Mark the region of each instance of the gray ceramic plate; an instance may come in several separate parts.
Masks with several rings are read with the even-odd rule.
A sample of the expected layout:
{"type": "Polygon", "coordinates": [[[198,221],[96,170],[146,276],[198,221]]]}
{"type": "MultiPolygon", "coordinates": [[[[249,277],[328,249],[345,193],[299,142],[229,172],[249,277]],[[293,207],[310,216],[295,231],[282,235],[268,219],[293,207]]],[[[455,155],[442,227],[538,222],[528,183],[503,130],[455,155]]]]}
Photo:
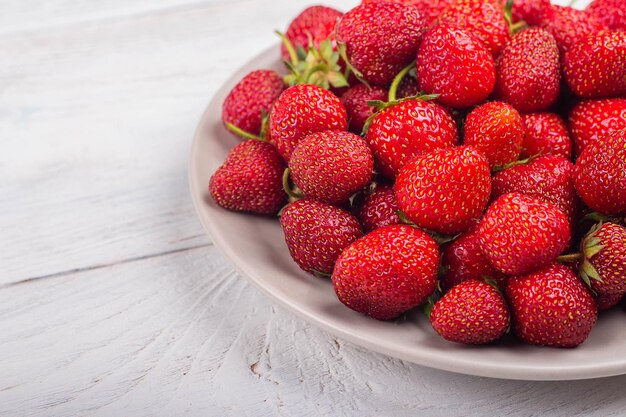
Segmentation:
{"type": "Polygon", "coordinates": [[[565,350],[524,346],[512,341],[485,347],[470,347],[446,342],[436,335],[423,315],[416,312],[401,322],[379,322],[356,313],[344,307],[336,298],[329,280],[317,278],[302,271],[291,260],[277,219],[233,213],[217,207],[208,195],[207,186],[210,176],[223,161],[228,152],[239,140],[224,130],[220,122],[221,104],[230,89],[249,71],[262,68],[279,68],[277,46],[264,52],[240,69],[217,93],[206,109],[195,134],[189,166],[189,177],[191,192],[197,213],[205,229],[217,246],[240,273],[273,301],[332,334],[374,351],[433,368],[474,375],[513,379],[538,380],[562,380],[601,377],[626,373],[626,312],[616,311],[603,315],[587,341],[578,348],[565,350]]]}

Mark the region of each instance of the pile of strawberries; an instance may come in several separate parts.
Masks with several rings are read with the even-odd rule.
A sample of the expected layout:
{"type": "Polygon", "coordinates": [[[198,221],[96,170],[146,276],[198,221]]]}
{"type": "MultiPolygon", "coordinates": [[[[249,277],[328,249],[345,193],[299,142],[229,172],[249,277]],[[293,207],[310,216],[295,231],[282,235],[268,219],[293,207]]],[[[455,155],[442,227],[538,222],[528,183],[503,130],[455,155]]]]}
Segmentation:
{"type": "Polygon", "coordinates": [[[324,6],[309,7],[294,19],[281,37],[286,76],[271,70],[256,70],[244,77],[225,99],[222,116],[225,127],[242,138],[210,180],[209,189],[215,203],[230,210],[278,216],[292,259],[305,271],[331,280],[338,299],[349,308],[379,320],[390,320],[423,305],[436,332],[449,341],[473,344],[490,343],[510,331],[525,343],[569,348],[584,342],[598,319],[598,311],[616,306],[626,293],[626,64],[626,5],[623,0],[594,0],[586,11],[552,5],[546,0],[365,0],[346,14],[324,6]]]}

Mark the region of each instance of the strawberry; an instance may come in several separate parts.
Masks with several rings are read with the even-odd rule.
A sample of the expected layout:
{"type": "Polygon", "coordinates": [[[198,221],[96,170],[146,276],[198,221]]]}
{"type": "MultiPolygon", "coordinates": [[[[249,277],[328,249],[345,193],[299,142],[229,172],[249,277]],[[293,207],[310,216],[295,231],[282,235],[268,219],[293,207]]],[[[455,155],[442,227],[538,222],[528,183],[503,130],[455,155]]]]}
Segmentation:
{"type": "Polygon", "coordinates": [[[598,310],[599,311],[603,311],[608,310],[614,307],[619,304],[622,299],[624,298],[624,294],[609,294],[605,295],[599,295],[595,298],[598,310]]]}
{"type": "Polygon", "coordinates": [[[433,150],[455,146],[458,142],[458,132],[455,122],[444,108],[434,103],[417,99],[403,101],[398,104],[385,108],[375,115],[366,133],[365,138],[371,148],[377,163],[378,172],[389,178],[394,178],[405,163],[418,154],[433,150]]]}
{"type": "Polygon", "coordinates": [[[257,70],[249,73],[230,91],[223,103],[222,110],[222,123],[233,132],[243,137],[250,135],[261,135],[263,113],[268,113],[285,88],[282,78],[279,74],[271,70],[257,70]],[[232,130],[229,125],[235,126],[232,130]]]}
{"type": "Polygon", "coordinates": [[[266,142],[255,140],[247,140],[240,143],[230,151],[225,161],[212,176],[209,183],[209,190],[212,197],[218,205],[229,210],[266,214],[274,214],[286,203],[287,199],[282,186],[282,174],[285,168],[285,163],[274,146],[266,142]]]}
{"type": "Polygon", "coordinates": [[[626,9],[623,0],[593,0],[586,10],[588,14],[592,15],[612,30],[619,31],[626,31],[626,9]]]}
{"type": "Polygon", "coordinates": [[[576,276],[571,270],[561,264],[554,264],[544,269],[528,275],[510,278],[506,293],[512,317],[514,333],[528,344],[558,347],[574,347],[585,341],[597,321],[597,310],[595,302],[589,290],[576,276]]]}
{"type": "Polygon", "coordinates": [[[420,81],[420,85],[427,94],[439,94],[438,102],[444,105],[456,108],[464,108],[483,102],[491,93],[495,85],[495,70],[493,57],[482,42],[466,31],[447,24],[440,24],[427,32],[424,36],[417,54],[417,77],[420,81]]]}
{"type": "Polygon", "coordinates": [[[434,291],[436,284],[439,256],[437,244],[429,235],[415,228],[405,225],[393,225],[380,228],[359,239],[344,250],[337,260],[332,277],[333,286],[339,300],[351,309],[379,320],[389,320],[423,303],[434,291]]]}
{"type": "Polygon", "coordinates": [[[626,129],[626,99],[616,98],[615,99],[585,100],[578,103],[572,110],[569,117],[569,124],[574,142],[576,154],[580,155],[588,145],[607,135],[612,132],[626,129]]]}
{"type": "Polygon", "coordinates": [[[503,50],[496,62],[496,68],[497,80],[494,93],[495,97],[508,103],[521,112],[532,112],[546,110],[559,98],[561,78],[558,47],[553,36],[542,28],[531,28],[515,34],[503,50]]]}
{"type": "Polygon", "coordinates": [[[356,215],[363,226],[366,233],[370,232],[381,227],[397,224],[401,222],[397,213],[399,208],[392,185],[378,185],[374,190],[367,194],[356,204],[355,209],[356,215]]]}
{"type": "Polygon", "coordinates": [[[455,0],[362,0],[360,4],[363,4],[383,1],[408,5],[415,6],[426,20],[427,25],[431,25],[436,20],[443,10],[444,10],[455,0]]]}
{"type": "Polygon", "coordinates": [[[288,164],[294,184],[300,188],[306,196],[326,203],[338,205],[345,204],[353,194],[367,186],[372,179],[374,162],[372,154],[365,141],[361,137],[349,132],[333,131],[323,131],[307,135],[301,140],[294,150],[288,164]]]}
{"type": "Polygon", "coordinates": [[[280,217],[280,222],[290,254],[299,267],[305,271],[313,273],[326,274],[332,273],[336,260],[344,249],[363,235],[361,227],[357,219],[346,211],[342,209],[310,199],[302,199],[289,204],[284,208],[280,217]]]}
{"type": "Polygon", "coordinates": [[[567,159],[571,159],[572,153],[572,143],[567,126],[563,120],[559,115],[552,113],[533,113],[521,115],[524,129],[524,138],[522,144],[522,151],[520,157],[524,159],[540,154],[550,154],[562,156],[567,159]]]}
{"type": "Polygon", "coordinates": [[[453,287],[463,282],[470,280],[482,280],[486,278],[495,280],[500,288],[505,288],[506,284],[506,280],[505,276],[494,268],[483,253],[480,247],[479,230],[478,225],[474,225],[457,238],[443,250],[442,257],[442,265],[445,271],[440,281],[441,288],[445,293],[453,287]]]}
{"type": "Polygon", "coordinates": [[[441,13],[439,23],[448,23],[466,31],[470,33],[484,43],[484,44],[494,57],[498,55],[510,37],[508,25],[505,19],[503,11],[501,6],[497,0],[455,0],[452,4],[441,13]]]}
{"type": "MultiPolygon", "coordinates": [[[[319,48],[320,44],[325,40],[329,38],[333,41],[336,23],[343,13],[332,8],[318,5],[305,8],[290,24],[284,36],[290,41],[294,48],[301,48],[308,49],[310,41],[315,48],[319,48]]],[[[283,43],[281,46],[281,55],[283,60],[290,61],[290,56],[286,47],[283,43]]]]}
{"type": "Polygon", "coordinates": [[[482,154],[473,148],[465,146],[438,150],[417,156],[403,167],[398,175],[394,188],[399,206],[408,219],[420,227],[446,234],[458,233],[468,229],[482,214],[488,203],[491,190],[491,180],[488,162],[482,154]]]}
{"type": "Polygon", "coordinates": [[[561,52],[565,52],[576,42],[589,36],[608,29],[600,20],[584,11],[562,6],[553,5],[545,10],[541,24],[541,26],[553,35],[558,45],[561,52]]]}
{"type": "MultiPolygon", "coordinates": [[[[512,22],[515,23],[522,21],[526,22],[529,26],[537,26],[541,24],[546,11],[550,6],[550,0],[514,0],[511,12],[512,22]]],[[[502,0],[501,2],[503,7],[507,5],[508,0],[502,0]]]]}
{"type": "Polygon", "coordinates": [[[407,98],[422,95],[422,90],[416,77],[407,75],[402,80],[399,85],[397,90],[396,95],[398,99],[407,98]]]}
{"type": "Polygon", "coordinates": [[[530,161],[526,164],[519,164],[503,170],[494,175],[492,185],[492,198],[495,199],[504,194],[515,192],[533,196],[537,198],[553,204],[564,212],[572,223],[578,212],[578,200],[573,181],[573,164],[568,160],[558,155],[542,155],[530,161]]]}
{"type": "Polygon", "coordinates": [[[340,98],[345,107],[347,112],[349,123],[350,131],[359,134],[363,131],[364,126],[368,118],[374,114],[375,108],[367,104],[367,101],[375,100],[386,101],[388,97],[388,91],[379,87],[369,87],[363,84],[358,84],[348,89],[340,98]]]}
{"type": "Polygon", "coordinates": [[[490,284],[480,280],[471,280],[460,283],[449,291],[440,299],[436,302],[430,314],[430,321],[435,331],[446,340],[459,343],[472,344],[476,345],[489,343],[498,339],[509,329],[510,319],[508,308],[502,294],[490,284]]]}
{"type": "Polygon", "coordinates": [[[329,91],[314,85],[303,84],[293,86],[284,91],[276,101],[270,115],[270,141],[274,143],[283,157],[288,161],[298,142],[305,136],[311,133],[327,130],[336,130],[343,131],[347,130],[347,115],[346,110],[339,98],[329,91]]]}
{"type": "Polygon", "coordinates": [[[376,2],[360,5],[349,11],[340,19],[337,30],[337,39],[341,48],[345,48],[345,54],[353,68],[357,70],[363,78],[374,85],[385,86],[389,84],[397,74],[414,59],[425,28],[425,22],[416,7],[412,6],[386,2],[376,2]]]}
{"type": "Polygon", "coordinates": [[[570,237],[570,227],[568,219],[562,211],[552,204],[528,195],[517,193],[509,193],[501,196],[488,208],[480,224],[479,233],[481,248],[492,265],[502,272],[511,275],[522,275],[546,267],[555,261],[558,256],[567,248],[570,237]]]}
{"type": "Polygon", "coordinates": [[[489,102],[476,108],[469,113],[465,121],[464,144],[474,147],[485,154],[489,162],[491,168],[516,161],[520,156],[524,132],[520,115],[514,108],[504,102],[489,102]]]}
{"type": "Polygon", "coordinates": [[[577,192],[585,204],[593,210],[606,214],[626,215],[626,129],[611,133],[587,146],[576,162],[574,172],[574,184],[577,192]]]}
{"type": "Polygon", "coordinates": [[[563,57],[563,67],[564,77],[569,87],[574,94],[584,98],[592,98],[613,97],[626,94],[626,32],[609,32],[586,37],[572,44],[563,57]]]}
{"type": "Polygon", "coordinates": [[[580,274],[583,279],[598,296],[620,296],[620,298],[626,294],[626,228],[618,224],[609,222],[596,224],[581,241],[581,251],[583,255],[583,261],[580,268],[580,274]]]}

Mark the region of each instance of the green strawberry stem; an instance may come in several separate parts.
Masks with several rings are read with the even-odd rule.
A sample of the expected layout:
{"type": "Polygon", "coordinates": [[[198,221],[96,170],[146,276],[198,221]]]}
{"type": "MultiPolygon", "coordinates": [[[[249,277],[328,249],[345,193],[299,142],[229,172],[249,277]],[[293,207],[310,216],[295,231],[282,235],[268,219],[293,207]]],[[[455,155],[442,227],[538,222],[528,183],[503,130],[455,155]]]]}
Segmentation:
{"type": "Polygon", "coordinates": [[[416,66],[416,62],[414,61],[399,72],[393,80],[389,90],[388,101],[391,102],[395,101],[397,96],[397,91],[402,81],[409,72],[416,66]]]}
{"type": "Polygon", "coordinates": [[[286,168],[283,174],[282,182],[283,184],[283,188],[287,195],[291,198],[297,200],[305,197],[303,193],[299,190],[295,189],[292,188],[289,181],[290,175],[290,169],[286,168]]]}
{"type": "Polygon", "coordinates": [[[281,39],[283,43],[286,48],[291,60],[292,65],[296,65],[299,63],[299,59],[295,49],[293,45],[289,39],[281,32],[277,30],[275,30],[275,32],[281,39]]]}
{"type": "Polygon", "coordinates": [[[227,123],[226,126],[227,129],[236,135],[247,139],[262,141],[266,141],[264,138],[245,131],[230,123],[227,123]]]}
{"type": "Polygon", "coordinates": [[[497,172],[505,170],[513,167],[519,165],[525,165],[543,154],[539,153],[525,159],[512,162],[508,164],[499,166],[495,166],[492,170],[492,172],[497,172]]]}
{"type": "Polygon", "coordinates": [[[512,23],[512,14],[513,0],[508,0],[505,5],[503,9],[504,17],[506,21],[509,31],[510,35],[512,36],[528,26],[528,24],[524,21],[520,21],[516,23],[512,23]]]}
{"type": "Polygon", "coordinates": [[[337,40],[337,49],[340,56],[345,63],[347,71],[345,75],[347,79],[351,71],[358,80],[369,88],[371,88],[370,84],[364,79],[363,75],[359,70],[352,66],[347,56],[347,52],[345,43],[337,40]]]}
{"type": "Polygon", "coordinates": [[[582,260],[583,257],[581,253],[572,253],[570,254],[562,255],[557,258],[557,261],[561,263],[573,263],[582,260]]]}

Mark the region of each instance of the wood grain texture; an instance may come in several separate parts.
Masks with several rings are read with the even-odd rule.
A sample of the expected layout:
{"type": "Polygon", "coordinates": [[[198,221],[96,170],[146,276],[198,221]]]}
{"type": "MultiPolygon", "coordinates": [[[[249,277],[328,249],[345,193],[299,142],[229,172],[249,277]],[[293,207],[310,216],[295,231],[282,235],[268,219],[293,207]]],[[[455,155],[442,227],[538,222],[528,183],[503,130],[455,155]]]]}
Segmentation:
{"type": "MultiPolygon", "coordinates": [[[[0,18],[0,114],[0,198],[0,416],[316,416],[320,415],[379,416],[623,416],[625,377],[559,383],[504,381],[441,372],[378,355],[337,339],[275,307],[233,271],[204,234],[193,213],[186,184],[186,164],[193,131],[207,101],[229,74],[260,50],[276,42],[272,29],[284,29],[289,19],[309,3],[302,1],[111,0],[107,2],[4,0],[0,18]]],[[[333,1],[333,6],[346,10],[353,2],[333,1]]]]}

